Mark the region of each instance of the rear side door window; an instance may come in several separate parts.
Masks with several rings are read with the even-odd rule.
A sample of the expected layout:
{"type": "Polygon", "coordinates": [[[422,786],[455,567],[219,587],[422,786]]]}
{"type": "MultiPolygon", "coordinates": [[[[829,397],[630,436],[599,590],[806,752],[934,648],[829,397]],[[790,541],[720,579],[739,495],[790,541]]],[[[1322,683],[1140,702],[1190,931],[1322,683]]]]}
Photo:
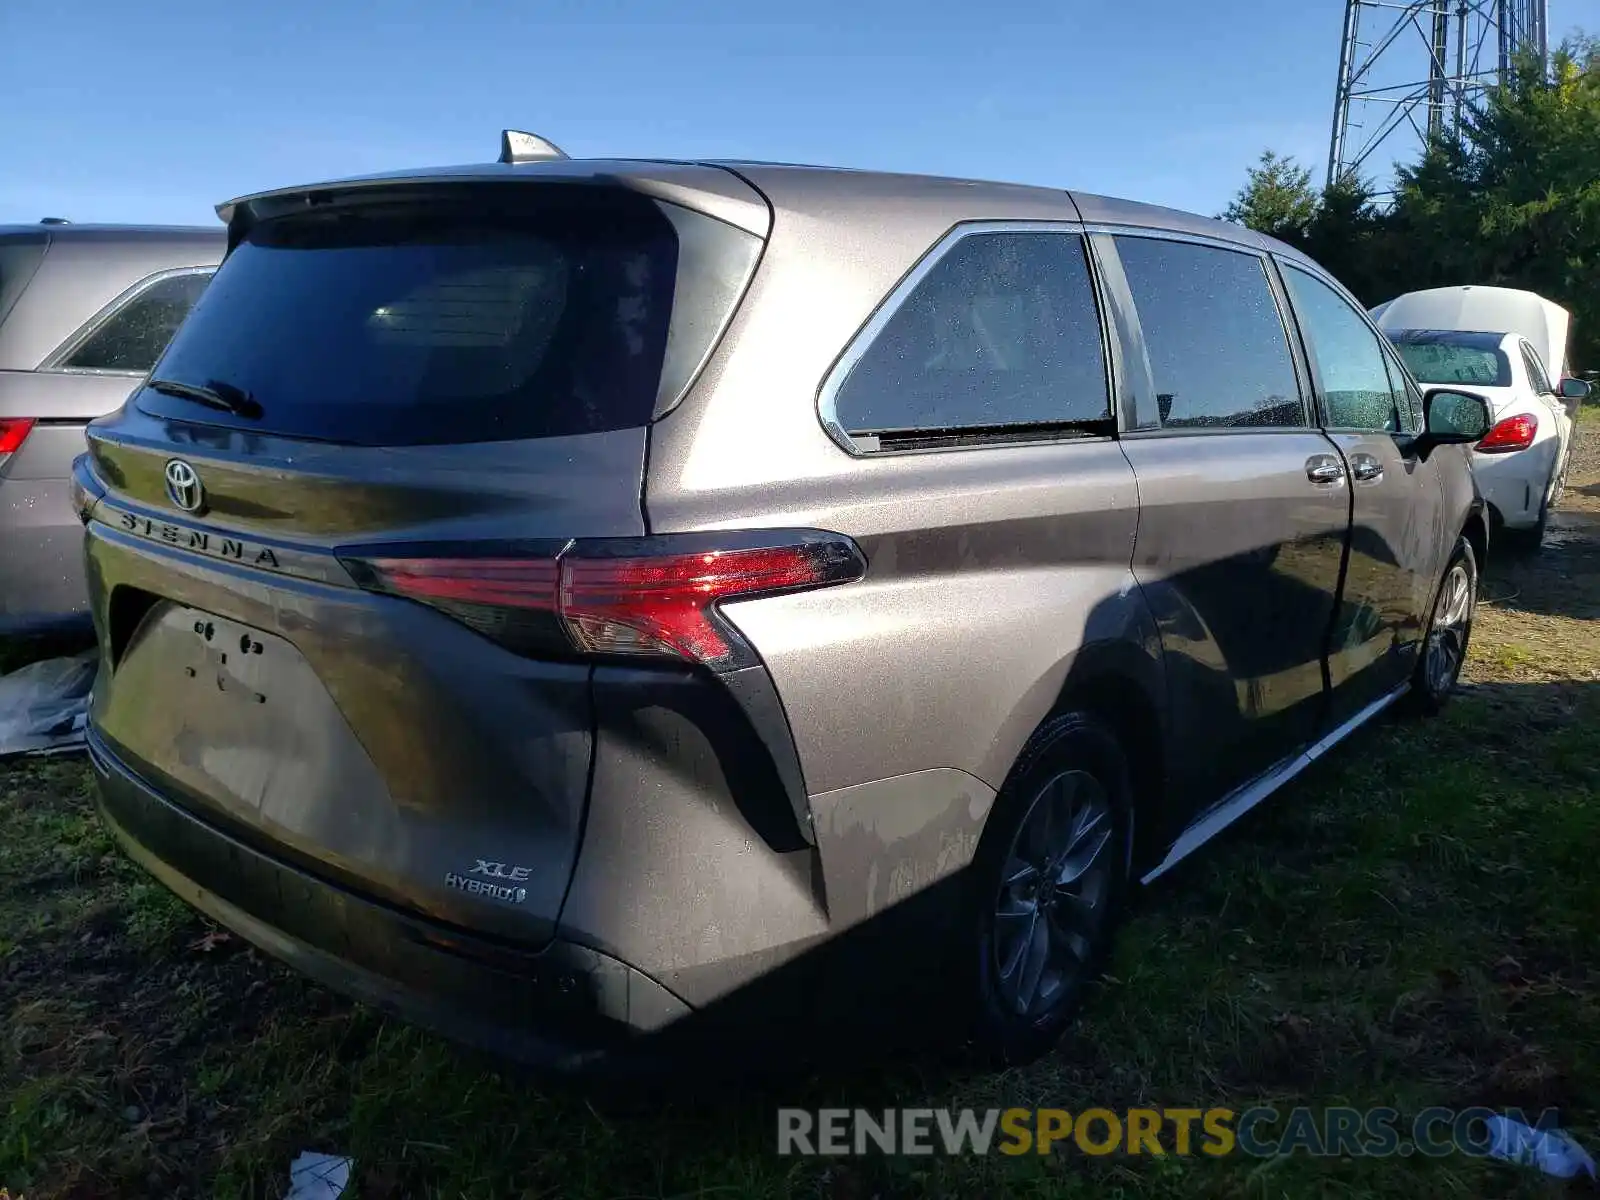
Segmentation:
{"type": "Polygon", "coordinates": [[[1404,429],[1400,413],[1402,406],[1409,407],[1403,384],[1392,381],[1378,334],[1367,323],[1356,308],[1327,283],[1293,265],[1286,263],[1285,276],[1325,398],[1327,428],[1396,433],[1404,429]]]}
{"type": "Polygon", "coordinates": [[[56,369],[142,375],[150,370],[206,287],[212,274],[211,270],[186,270],[159,276],[138,287],[107,316],[101,318],[56,361],[56,369]]]}
{"type": "Polygon", "coordinates": [[[824,397],[824,416],[853,450],[917,448],[925,444],[1048,435],[1050,426],[1103,423],[1110,433],[1111,411],[1100,323],[1083,235],[1064,231],[975,231],[961,236],[936,258],[897,305],[891,301],[830,398],[824,397]]]}
{"type": "Polygon", "coordinates": [[[1306,414],[1284,324],[1262,258],[1247,251],[1153,237],[1117,235],[1112,238],[1142,334],[1162,428],[1305,428],[1306,414]]]}

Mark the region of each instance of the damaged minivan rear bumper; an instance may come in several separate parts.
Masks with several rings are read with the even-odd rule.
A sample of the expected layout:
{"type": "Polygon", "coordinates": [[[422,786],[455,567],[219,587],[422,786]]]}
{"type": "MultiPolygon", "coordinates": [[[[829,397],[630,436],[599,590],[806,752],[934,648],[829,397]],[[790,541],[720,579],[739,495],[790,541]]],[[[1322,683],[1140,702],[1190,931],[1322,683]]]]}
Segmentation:
{"type": "Polygon", "coordinates": [[[685,1003],[662,986],[618,959],[558,938],[535,950],[518,948],[411,914],[346,890],[263,853],[163,798],[139,777],[91,730],[88,737],[103,818],[129,856],[190,904],[257,947],[337,991],[462,1042],[530,1064],[560,1071],[593,1070],[644,1035],[661,1029],[691,1012],[685,1003]]]}

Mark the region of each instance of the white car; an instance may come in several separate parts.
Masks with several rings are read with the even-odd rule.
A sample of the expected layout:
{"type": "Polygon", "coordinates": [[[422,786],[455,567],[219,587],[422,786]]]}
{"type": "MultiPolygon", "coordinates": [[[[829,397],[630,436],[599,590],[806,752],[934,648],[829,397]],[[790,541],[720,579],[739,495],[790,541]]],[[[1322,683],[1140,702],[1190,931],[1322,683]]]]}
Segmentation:
{"type": "Polygon", "coordinates": [[[1550,509],[1560,501],[1572,438],[1572,412],[1589,391],[1588,383],[1564,376],[1569,315],[1565,309],[1531,292],[1495,287],[1461,286],[1406,293],[1370,311],[1380,328],[1388,335],[1412,374],[1423,384],[1467,387],[1490,402],[1492,428],[1474,448],[1473,469],[1497,527],[1512,543],[1535,549],[1542,539],[1550,509]]]}

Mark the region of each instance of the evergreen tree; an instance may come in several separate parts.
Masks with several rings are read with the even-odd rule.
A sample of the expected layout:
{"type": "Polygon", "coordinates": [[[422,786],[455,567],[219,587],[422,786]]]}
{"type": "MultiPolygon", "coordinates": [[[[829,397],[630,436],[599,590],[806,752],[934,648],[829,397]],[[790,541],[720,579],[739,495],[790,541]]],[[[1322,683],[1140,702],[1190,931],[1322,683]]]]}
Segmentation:
{"type": "Polygon", "coordinates": [[[1357,178],[1338,181],[1319,196],[1311,187],[1309,170],[1267,150],[1223,216],[1297,246],[1326,266],[1369,306],[1407,291],[1436,286],[1478,284],[1524,288],[1552,299],[1573,313],[1570,355],[1572,369],[1600,368],[1600,38],[1579,37],[1564,44],[1545,71],[1537,61],[1520,62],[1506,82],[1488,92],[1480,109],[1465,115],[1459,141],[1443,140],[1430,146],[1417,162],[1398,168],[1395,201],[1386,213],[1375,207],[1371,185],[1357,178]]]}
{"type": "Polygon", "coordinates": [[[1298,243],[1304,236],[1317,209],[1317,196],[1310,183],[1310,170],[1299,166],[1293,158],[1280,156],[1270,149],[1263,152],[1257,166],[1248,169],[1248,181],[1224,212],[1222,218],[1291,243],[1298,243]]]}

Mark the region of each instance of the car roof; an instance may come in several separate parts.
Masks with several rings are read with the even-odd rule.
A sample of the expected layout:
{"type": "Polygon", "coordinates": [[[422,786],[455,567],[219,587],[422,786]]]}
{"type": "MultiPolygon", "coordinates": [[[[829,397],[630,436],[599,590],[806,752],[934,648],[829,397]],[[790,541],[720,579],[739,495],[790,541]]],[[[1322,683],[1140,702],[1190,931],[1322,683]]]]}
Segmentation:
{"type": "Polygon", "coordinates": [[[950,176],[887,172],[838,167],[718,159],[713,163],[751,176],[776,202],[800,181],[822,180],[842,200],[871,191],[891,200],[942,197],[949,201],[953,215],[962,210],[1001,210],[1013,204],[1024,206],[1060,204],[1068,198],[1085,224],[1125,225],[1184,233],[1242,244],[1257,249],[1272,250],[1302,261],[1306,257],[1291,247],[1240,225],[1162,206],[1078,190],[950,176]]]}
{"type": "Polygon", "coordinates": [[[223,242],[227,232],[220,226],[172,226],[95,223],[91,224],[49,223],[29,224],[0,224],[0,237],[21,234],[45,235],[52,243],[64,244],[94,242],[158,243],[163,242],[223,242]]]}
{"type": "Polygon", "coordinates": [[[226,248],[226,231],[222,228],[125,225],[17,224],[0,226],[0,241],[20,237],[44,246],[42,258],[0,327],[0,369],[33,370],[97,313],[142,280],[161,271],[216,267],[226,248]]]}
{"type": "Polygon", "coordinates": [[[777,208],[824,211],[833,216],[881,219],[902,203],[924,211],[941,209],[950,222],[987,219],[1078,219],[1093,224],[1130,225],[1214,238],[1310,262],[1294,248],[1239,225],[1159,206],[1065,189],[965,178],[740,159],[675,160],[667,159],[555,159],[512,163],[496,162],[389,172],[274,189],[238,197],[217,206],[218,215],[228,222],[239,206],[327,189],[354,189],[411,183],[612,180],[626,184],[642,182],[693,186],[713,172],[726,172],[748,181],[777,208]]]}

